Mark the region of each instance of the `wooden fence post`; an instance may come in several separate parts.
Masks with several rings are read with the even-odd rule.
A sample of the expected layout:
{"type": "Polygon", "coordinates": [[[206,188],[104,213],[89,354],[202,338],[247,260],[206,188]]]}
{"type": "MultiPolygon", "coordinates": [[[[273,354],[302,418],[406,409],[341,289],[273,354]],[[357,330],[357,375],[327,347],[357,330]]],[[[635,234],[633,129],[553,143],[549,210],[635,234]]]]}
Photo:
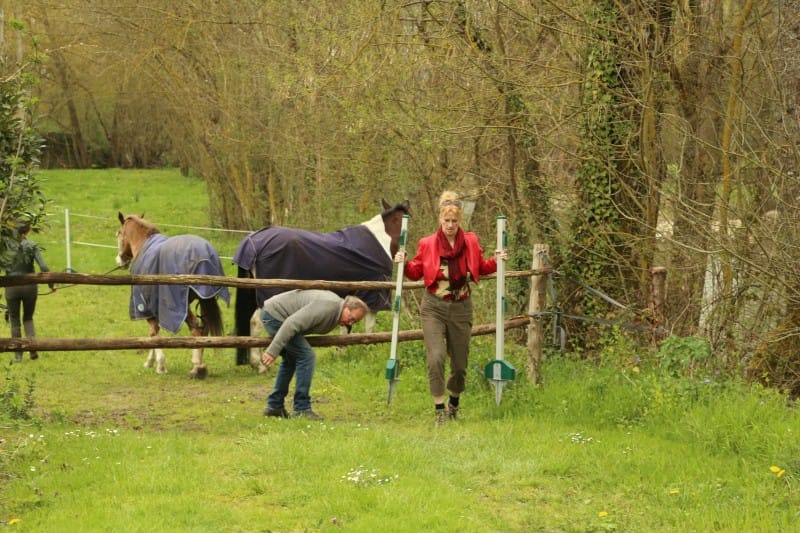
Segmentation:
{"type": "MultiPolygon", "coordinates": [[[[537,385],[541,383],[541,371],[542,349],[544,333],[542,316],[540,314],[546,307],[546,288],[547,274],[532,274],[530,288],[529,311],[532,316],[528,326],[528,339],[527,343],[528,357],[526,364],[526,374],[531,381],[537,385]]],[[[537,271],[544,269],[545,265],[544,258],[549,254],[549,247],[544,244],[535,244],[533,251],[532,270],[537,271]]]]}

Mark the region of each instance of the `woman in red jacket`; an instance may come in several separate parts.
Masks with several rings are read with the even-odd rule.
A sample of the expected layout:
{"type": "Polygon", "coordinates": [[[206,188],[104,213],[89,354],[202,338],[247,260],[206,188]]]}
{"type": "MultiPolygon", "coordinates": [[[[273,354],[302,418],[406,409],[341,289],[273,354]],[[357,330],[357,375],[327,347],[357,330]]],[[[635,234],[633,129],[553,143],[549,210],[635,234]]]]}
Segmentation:
{"type": "MultiPolygon", "coordinates": [[[[497,272],[497,259],[507,260],[507,250],[496,250],[493,258],[485,259],[478,237],[474,233],[463,231],[461,227],[463,208],[455,192],[446,191],[440,196],[439,209],[439,227],[436,232],[419,240],[416,255],[404,268],[404,275],[413,281],[423,278],[426,289],[420,308],[420,318],[426,349],[429,387],[435,406],[435,425],[440,426],[450,419],[456,420],[459,408],[459,398],[465,387],[469,347],[473,317],[470,282],[477,283],[481,276],[497,272]],[[446,355],[450,361],[450,375],[446,382],[444,369],[446,355]],[[445,393],[449,393],[448,405],[445,409],[445,393]]],[[[406,257],[399,251],[394,260],[401,263],[406,257]]]]}

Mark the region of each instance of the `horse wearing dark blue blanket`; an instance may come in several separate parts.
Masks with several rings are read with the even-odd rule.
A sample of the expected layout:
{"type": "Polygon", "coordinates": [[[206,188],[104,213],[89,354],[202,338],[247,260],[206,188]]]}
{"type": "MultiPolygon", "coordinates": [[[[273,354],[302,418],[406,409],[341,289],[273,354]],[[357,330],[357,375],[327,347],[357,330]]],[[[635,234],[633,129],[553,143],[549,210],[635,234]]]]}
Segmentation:
{"type": "MultiPolygon", "coordinates": [[[[410,209],[408,200],[394,206],[382,200],[383,212],[365,222],[329,233],[324,233],[278,226],[270,226],[249,234],[240,242],[232,261],[238,265],[238,276],[246,278],[342,281],[386,281],[391,279],[393,268],[393,258],[398,248],[403,216],[410,209]]],[[[235,316],[237,335],[257,335],[262,328],[259,311],[266,298],[291,289],[276,287],[257,289],[239,287],[236,292],[235,316]]],[[[367,331],[373,331],[376,311],[392,309],[391,289],[369,290],[336,291],[342,296],[353,294],[361,298],[370,308],[366,321],[367,331]]],[[[249,353],[249,363],[263,372],[259,348],[252,348],[249,353]]],[[[243,348],[237,350],[237,364],[248,364],[248,351],[243,348]]]]}
{"type": "MultiPolygon", "coordinates": [[[[185,274],[225,276],[218,254],[211,244],[199,237],[193,235],[165,236],[151,223],[138,216],[118,213],[121,226],[117,232],[118,248],[117,265],[122,268],[129,267],[132,274],[185,274]]],[[[184,322],[189,326],[192,336],[223,335],[222,317],[216,298],[229,302],[229,292],[226,286],[194,285],[132,285],[129,311],[132,320],[146,319],[152,336],[157,336],[161,327],[176,334],[184,322]],[[199,301],[200,312],[197,316],[190,310],[190,303],[199,301]]],[[[189,374],[190,378],[204,379],[207,375],[207,369],[203,362],[203,348],[194,348],[192,354],[193,367],[189,374]]],[[[157,363],[156,371],[160,374],[167,373],[163,348],[150,349],[145,366],[152,367],[157,363]]]]}

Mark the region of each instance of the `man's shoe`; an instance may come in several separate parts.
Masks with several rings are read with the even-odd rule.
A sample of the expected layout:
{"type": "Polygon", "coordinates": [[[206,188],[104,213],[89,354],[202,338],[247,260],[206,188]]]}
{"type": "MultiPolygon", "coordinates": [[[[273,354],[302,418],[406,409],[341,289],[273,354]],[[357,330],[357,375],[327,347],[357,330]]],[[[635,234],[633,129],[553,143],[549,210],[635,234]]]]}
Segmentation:
{"type": "Polygon", "coordinates": [[[305,418],[311,420],[315,420],[320,421],[324,420],[324,418],[310,409],[306,410],[300,411],[295,411],[292,416],[292,418],[305,418]]]}
{"type": "Polygon", "coordinates": [[[448,414],[448,418],[451,420],[456,420],[458,415],[459,407],[460,406],[455,406],[451,404],[448,404],[447,410],[448,414]]]}
{"type": "Polygon", "coordinates": [[[446,409],[435,409],[435,427],[441,427],[446,423],[448,419],[448,414],[446,409]]]}
{"type": "Polygon", "coordinates": [[[267,407],[264,411],[264,416],[269,417],[288,418],[289,416],[288,411],[284,408],[276,409],[267,407]]]}

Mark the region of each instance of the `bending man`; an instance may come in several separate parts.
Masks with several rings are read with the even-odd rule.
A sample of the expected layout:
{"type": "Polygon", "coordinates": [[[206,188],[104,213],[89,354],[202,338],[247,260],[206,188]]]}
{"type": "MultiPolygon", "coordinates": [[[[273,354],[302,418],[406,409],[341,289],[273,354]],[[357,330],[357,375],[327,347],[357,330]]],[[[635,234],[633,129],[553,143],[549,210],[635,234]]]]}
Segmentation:
{"type": "Polygon", "coordinates": [[[296,376],[293,409],[293,416],[319,420],[323,419],[311,409],[310,389],[315,367],[315,352],[304,335],[328,333],[338,325],[350,328],[367,314],[368,307],[362,300],[354,296],[348,296],[343,299],[333,292],[325,290],[293,290],[269,298],[263,305],[261,318],[265,329],[273,339],[262,355],[262,362],[268,368],[274,363],[278,356],[282,356],[272,391],[268,397],[264,416],[285,418],[289,416],[284,403],[292,378],[296,376]]]}

